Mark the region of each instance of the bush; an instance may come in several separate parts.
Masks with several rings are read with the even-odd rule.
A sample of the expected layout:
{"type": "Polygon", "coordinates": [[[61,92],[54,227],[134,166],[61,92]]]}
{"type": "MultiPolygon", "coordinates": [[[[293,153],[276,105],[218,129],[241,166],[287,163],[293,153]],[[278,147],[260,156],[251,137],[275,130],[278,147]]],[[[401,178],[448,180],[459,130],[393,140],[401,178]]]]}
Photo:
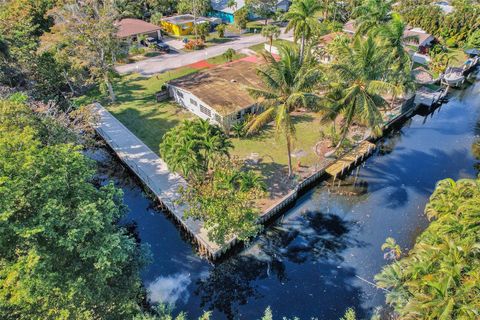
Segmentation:
{"type": "Polygon", "coordinates": [[[225,34],[226,26],[225,24],[221,24],[219,25],[214,29],[217,31],[219,39],[220,38],[224,38],[225,34]]]}
{"type": "Polygon", "coordinates": [[[228,48],[224,54],[223,52],[223,57],[229,62],[231,62],[232,61],[234,56],[236,53],[234,49],[230,48],[229,49],[228,48]]]}
{"type": "Polygon", "coordinates": [[[458,44],[455,38],[453,37],[449,38],[445,41],[446,46],[451,48],[455,48],[458,47],[458,44]]]}
{"type": "Polygon", "coordinates": [[[185,44],[184,48],[188,50],[198,50],[204,48],[205,45],[203,40],[199,39],[194,39],[190,40],[185,44]]]}
{"type": "Polygon", "coordinates": [[[129,54],[132,55],[136,55],[143,54],[145,53],[145,49],[140,47],[134,46],[133,46],[129,48],[129,54]]]}

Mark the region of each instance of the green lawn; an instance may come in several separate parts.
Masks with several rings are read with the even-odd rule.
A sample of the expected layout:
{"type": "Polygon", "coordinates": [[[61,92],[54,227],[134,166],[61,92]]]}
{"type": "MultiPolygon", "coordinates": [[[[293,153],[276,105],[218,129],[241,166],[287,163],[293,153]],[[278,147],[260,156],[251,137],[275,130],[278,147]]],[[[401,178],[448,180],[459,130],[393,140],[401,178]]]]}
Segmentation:
{"type": "MultiPolygon", "coordinates": [[[[281,39],[275,39],[273,42],[273,46],[275,46],[282,45],[292,47],[296,45],[292,42],[287,40],[281,39]]],[[[262,52],[264,49],[265,43],[268,43],[267,39],[266,42],[254,45],[248,48],[258,53],[262,52]]]]}
{"type": "Polygon", "coordinates": [[[127,75],[122,77],[116,82],[114,87],[117,95],[117,102],[114,104],[109,104],[106,98],[97,90],[92,90],[84,96],[77,99],[76,104],[81,105],[89,104],[95,101],[99,101],[117,118],[155,152],[158,153],[158,146],[163,136],[167,131],[181,122],[182,120],[192,118],[192,114],[172,102],[168,102],[157,103],[154,96],[156,92],[160,90],[162,86],[166,81],[199,71],[192,68],[184,67],[179,69],[148,78],[142,77],[137,74],[127,75]]]}
{"type": "MultiPolygon", "coordinates": [[[[213,57],[206,60],[208,63],[216,65],[223,64],[229,61],[222,55],[218,55],[218,56],[213,57]]],[[[246,55],[241,53],[235,53],[233,57],[233,60],[237,60],[246,57],[246,55]]]]}
{"type": "MultiPolygon", "coordinates": [[[[260,168],[264,175],[267,176],[277,173],[272,168],[276,170],[281,169],[286,170],[288,160],[285,139],[281,136],[276,135],[273,125],[269,124],[265,129],[258,134],[247,138],[236,138],[232,139],[234,146],[233,154],[243,158],[247,158],[253,153],[257,153],[262,160],[260,168]]],[[[292,151],[293,154],[298,156],[291,159],[295,166],[299,160],[302,166],[306,165],[310,166],[315,164],[318,159],[314,151],[315,144],[320,140],[320,116],[312,111],[299,114],[294,114],[293,116],[296,132],[296,137],[292,151]]]]}

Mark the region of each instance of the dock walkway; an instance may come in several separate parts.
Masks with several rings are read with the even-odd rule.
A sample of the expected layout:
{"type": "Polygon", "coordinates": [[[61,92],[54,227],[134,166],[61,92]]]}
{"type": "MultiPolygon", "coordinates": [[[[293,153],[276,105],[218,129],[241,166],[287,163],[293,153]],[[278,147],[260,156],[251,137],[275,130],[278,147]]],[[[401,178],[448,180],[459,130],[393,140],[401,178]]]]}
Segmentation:
{"type": "Polygon", "coordinates": [[[98,117],[95,127],[96,132],[100,135],[119,157],[155,195],[168,211],[197,242],[203,254],[207,254],[210,258],[214,259],[221,254],[221,249],[216,243],[209,241],[206,230],[201,226],[203,225],[201,221],[191,219],[185,219],[184,214],[186,207],[178,204],[179,195],[177,191],[180,186],[187,186],[186,181],[179,175],[169,171],[165,162],[101,105],[97,103],[93,105],[94,110],[98,117]]]}
{"type": "Polygon", "coordinates": [[[347,153],[325,169],[325,172],[334,178],[347,172],[351,167],[355,165],[369,155],[376,147],[376,145],[368,141],[363,141],[355,148],[347,153]]]}

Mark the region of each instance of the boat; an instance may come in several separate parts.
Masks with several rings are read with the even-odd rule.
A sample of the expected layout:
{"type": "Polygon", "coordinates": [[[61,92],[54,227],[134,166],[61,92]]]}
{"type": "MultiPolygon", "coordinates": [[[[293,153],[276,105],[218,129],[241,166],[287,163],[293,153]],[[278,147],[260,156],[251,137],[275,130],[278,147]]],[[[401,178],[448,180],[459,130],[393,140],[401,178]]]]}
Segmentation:
{"type": "Polygon", "coordinates": [[[464,83],[465,79],[464,73],[465,69],[463,68],[449,67],[446,71],[442,78],[442,83],[443,83],[448,86],[453,87],[458,87],[462,85],[464,83]]]}

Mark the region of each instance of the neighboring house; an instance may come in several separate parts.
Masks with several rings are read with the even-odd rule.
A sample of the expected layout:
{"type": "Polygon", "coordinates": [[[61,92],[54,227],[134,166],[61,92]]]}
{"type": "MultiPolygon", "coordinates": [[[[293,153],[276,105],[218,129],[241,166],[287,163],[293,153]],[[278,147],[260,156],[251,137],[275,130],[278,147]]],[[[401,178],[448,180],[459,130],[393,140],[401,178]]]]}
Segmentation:
{"type": "MultiPolygon", "coordinates": [[[[211,0],[212,11],[208,14],[211,16],[221,18],[224,23],[234,24],[234,13],[242,8],[246,5],[245,0],[236,0],[234,6],[228,6],[230,0],[211,0]]],[[[272,8],[272,13],[278,10],[287,12],[292,1],[286,0],[279,0],[274,8],[272,8]]]]}
{"type": "Polygon", "coordinates": [[[408,37],[412,36],[416,37],[419,41],[410,41],[406,43],[408,46],[416,48],[418,52],[422,53],[426,53],[427,52],[429,47],[431,46],[435,39],[435,37],[427,32],[420,28],[410,28],[404,32],[404,37],[408,37]]]}
{"type": "MultiPolygon", "coordinates": [[[[405,44],[411,47],[415,47],[419,52],[425,52],[429,46],[433,43],[435,39],[434,36],[428,33],[420,28],[414,28],[408,27],[404,33],[404,37],[416,36],[418,38],[418,42],[411,41],[405,44]]],[[[343,32],[352,35],[356,33],[355,20],[351,20],[344,24],[343,28],[343,32]]]]}
{"type": "Polygon", "coordinates": [[[448,1],[439,1],[434,3],[436,5],[442,10],[444,14],[448,14],[451,13],[456,9],[453,6],[452,7],[448,1]]]}
{"type": "Polygon", "coordinates": [[[129,41],[136,40],[140,35],[144,35],[148,37],[152,37],[155,39],[161,39],[161,27],[138,19],[127,18],[120,20],[117,24],[118,29],[117,33],[117,37],[121,39],[129,41]]]}
{"type": "Polygon", "coordinates": [[[205,71],[192,74],[173,80],[167,83],[167,87],[170,95],[178,103],[202,119],[206,119],[221,126],[226,130],[229,130],[233,124],[243,120],[246,115],[259,112],[260,108],[246,90],[247,87],[253,87],[257,88],[262,86],[262,80],[257,76],[256,69],[259,64],[241,59],[240,61],[225,64],[205,71]]]}
{"type": "Polygon", "coordinates": [[[187,35],[192,33],[194,28],[195,21],[197,25],[198,24],[206,23],[213,24],[217,24],[221,23],[220,19],[202,17],[198,17],[195,19],[193,15],[189,14],[182,14],[184,15],[179,15],[163,18],[161,21],[162,28],[167,32],[173,35],[178,36],[187,35]]]}

